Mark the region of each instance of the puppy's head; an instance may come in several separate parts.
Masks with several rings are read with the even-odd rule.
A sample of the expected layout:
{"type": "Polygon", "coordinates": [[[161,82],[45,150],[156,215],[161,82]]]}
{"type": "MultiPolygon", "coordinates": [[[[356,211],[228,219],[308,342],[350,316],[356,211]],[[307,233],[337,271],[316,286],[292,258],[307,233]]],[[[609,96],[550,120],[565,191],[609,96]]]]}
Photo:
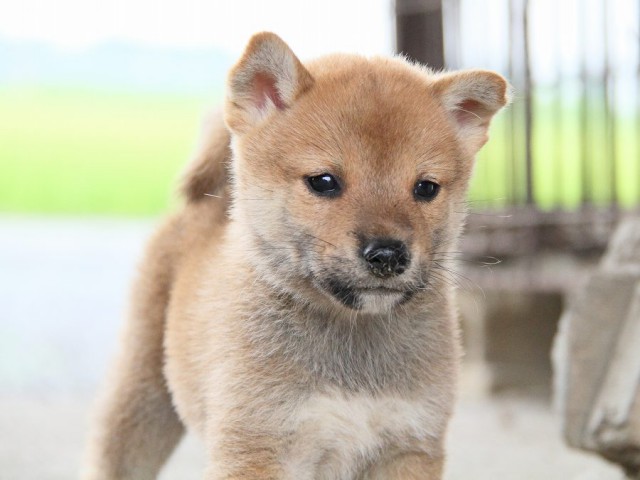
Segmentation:
{"type": "Polygon", "coordinates": [[[277,287],[306,296],[318,296],[334,306],[370,312],[387,312],[431,289],[442,289],[443,273],[439,268],[446,264],[464,217],[464,199],[476,152],[486,142],[489,124],[494,114],[508,102],[508,83],[498,74],[480,70],[435,74],[400,59],[374,58],[340,55],[325,57],[304,66],[284,42],[273,33],[261,33],[252,38],[241,60],[230,73],[224,119],[232,134],[235,221],[241,222],[249,239],[251,259],[260,274],[277,287]]]}

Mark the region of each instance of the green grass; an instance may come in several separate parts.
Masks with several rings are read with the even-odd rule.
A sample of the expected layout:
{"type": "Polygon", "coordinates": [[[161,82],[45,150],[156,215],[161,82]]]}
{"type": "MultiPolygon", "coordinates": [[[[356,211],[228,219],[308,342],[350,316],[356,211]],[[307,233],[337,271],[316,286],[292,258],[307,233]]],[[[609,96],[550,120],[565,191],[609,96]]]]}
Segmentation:
{"type": "Polygon", "coordinates": [[[171,201],[176,176],[194,148],[201,118],[208,99],[181,95],[109,93],[59,89],[22,89],[0,90],[0,212],[151,215],[166,209],[171,201]]]}
{"type": "MultiPolygon", "coordinates": [[[[58,88],[26,88],[0,89],[0,212],[75,214],[106,214],[144,216],[160,213],[171,206],[176,178],[194,148],[202,115],[206,108],[220,98],[219,89],[208,98],[201,96],[100,92],[58,88]]],[[[544,208],[579,206],[582,196],[580,135],[577,103],[542,95],[536,101],[534,136],[534,195],[537,204],[544,208]]],[[[521,106],[515,104],[510,112],[501,115],[492,127],[492,139],[480,155],[470,193],[474,205],[503,205],[524,199],[523,172],[519,162],[509,162],[513,152],[522,155],[523,132],[516,132],[514,143],[510,142],[509,115],[521,115],[521,106]]],[[[640,152],[633,119],[617,119],[617,138],[616,193],[624,206],[640,203],[640,152]]],[[[600,112],[590,111],[588,149],[590,158],[588,187],[595,203],[606,203],[610,194],[609,168],[600,112]]]]}

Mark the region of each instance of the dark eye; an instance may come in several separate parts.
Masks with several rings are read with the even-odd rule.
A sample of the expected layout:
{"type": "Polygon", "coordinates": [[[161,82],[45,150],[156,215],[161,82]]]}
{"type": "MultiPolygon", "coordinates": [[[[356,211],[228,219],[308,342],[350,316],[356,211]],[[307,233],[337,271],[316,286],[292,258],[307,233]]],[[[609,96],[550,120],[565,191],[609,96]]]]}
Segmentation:
{"type": "Polygon", "coordinates": [[[439,191],[440,187],[438,184],[428,180],[422,180],[415,184],[414,191],[414,195],[417,200],[430,201],[434,199],[437,195],[439,191]]]}
{"type": "Polygon", "coordinates": [[[336,178],[332,174],[324,173],[319,175],[307,177],[307,182],[312,192],[322,196],[337,196],[340,192],[341,188],[336,178]]]}

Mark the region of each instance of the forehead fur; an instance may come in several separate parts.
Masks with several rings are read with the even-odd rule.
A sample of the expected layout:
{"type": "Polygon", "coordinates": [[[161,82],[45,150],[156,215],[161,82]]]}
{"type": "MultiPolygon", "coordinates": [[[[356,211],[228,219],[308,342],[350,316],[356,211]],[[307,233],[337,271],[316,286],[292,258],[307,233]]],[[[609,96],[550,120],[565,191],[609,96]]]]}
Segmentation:
{"type": "MultiPolygon", "coordinates": [[[[444,110],[432,95],[430,77],[428,70],[410,64],[402,59],[378,57],[368,58],[349,55],[332,55],[312,62],[307,67],[315,79],[315,84],[306,97],[318,107],[325,106],[342,107],[342,111],[357,108],[359,113],[370,113],[369,121],[377,120],[389,126],[390,120],[415,119],[433,120],[440,115],[444,120],[444,110]]],[[[400,124],[403,132],[418,125],[400,124]]]]}

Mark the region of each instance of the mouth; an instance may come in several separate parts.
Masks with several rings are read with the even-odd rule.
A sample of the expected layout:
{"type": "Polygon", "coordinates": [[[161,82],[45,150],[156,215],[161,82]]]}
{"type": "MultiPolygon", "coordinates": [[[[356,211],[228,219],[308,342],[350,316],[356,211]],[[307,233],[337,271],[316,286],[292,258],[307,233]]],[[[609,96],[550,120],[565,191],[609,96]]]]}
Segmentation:
{"type": "Polygon", "coordinates": [[[380,286],[370,287],[366,286],[360,287],[347,285],[335,279],[331,279],[322,285],[322,289],[332,297],[348,308],[355,310],[365,310],[367,305],[373,303],[384,303],[393,306],[404,303],[411,299],[415,293],[415,290],[404,290],[393,288],[380,286]]]}

